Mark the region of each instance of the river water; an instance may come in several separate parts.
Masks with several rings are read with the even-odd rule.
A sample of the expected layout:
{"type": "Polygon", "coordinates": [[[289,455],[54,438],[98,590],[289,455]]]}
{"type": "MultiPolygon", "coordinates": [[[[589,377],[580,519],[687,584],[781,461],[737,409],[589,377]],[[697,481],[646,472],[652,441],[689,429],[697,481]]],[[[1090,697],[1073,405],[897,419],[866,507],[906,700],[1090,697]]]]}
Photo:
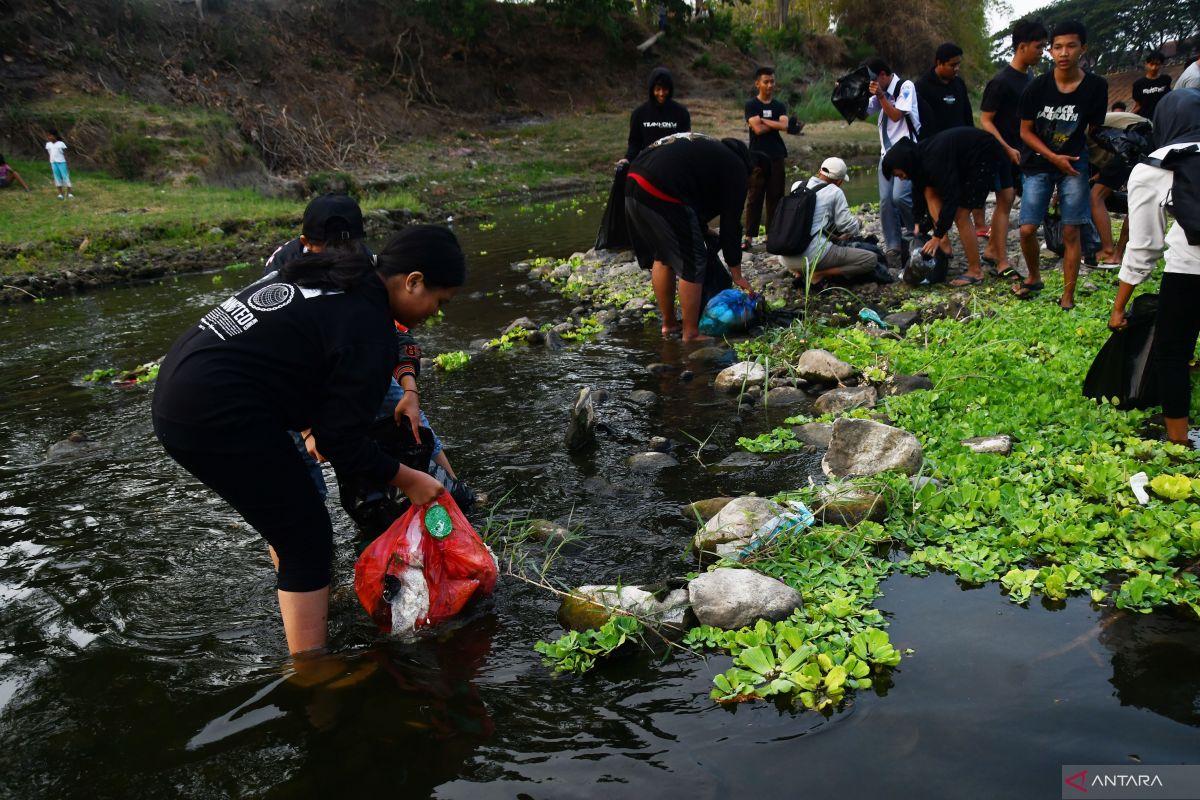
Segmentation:
{"type": "MultiPolygon", "coordinates": [[[[356,602],[350,580],[355,552],[352,525],[334,508],[338,538],[330,643],[356,677],[342,687],[291,682],[265,547],[226,506],[174,465],[156,445],[149,422],[149,388],[94,387],[79,380],[92,369],[151,361],[206,310],[252,276],[226,272],[218,286],[208,274],[2,310],[0,325],[0,797],[311,797],[367,791],[392,798],[736,797],[834,793],[839,797],[1058,797],[1062,763],[1183,763],[1200,759],[1200,626],[1162,614],[1139,616],[1095,610],[1082,598],[1056,608],[1012,606],[994,584],[967,592],[948,576],[890,578],[881,601],[896,647],[911,648],[886,691],[861,693],[829,718],[763,703],[724,709],[708,700],[712,675],[728,667],[727,658],[633,656],[577,678],[552,675],[531,647],[536,640],[558,637],[554,600],[541,589],[503,578],[491,611],[437,640],[402,645],[378,634],[356,602]],[[73,458],[42,464],[47,447],[78,428],[98,443],[73,458]]],[[[422,376],[423,402],[460,475],[501,502],[497,516],[546,517],[581,527],[584,537],[552,569],[562,583],[638,582],[679,575],[691,568],[683,555],[694,526],[678,512],[681,503],[710,496],[793,488],[818,468],[810,455],[727,473],[709,471],[695,456],[700,440],[716,446],[700,458],[711,463],[731,453],[737,435],[756,434],[779,422],[712,393],[709,374],[652,376],[644,366],[655,361],[685,367],[679,343],[660,341],[653,327],[619,330],[557,353],[524,347],[475,359],[461,372],[422,376]],[[609,391],[598,413],[610,430],[591,454],[571,458],[562,448],[567,406],[583,384],[609,391]],[[656,434],[672,439],[680,465],[654,477],[632,475],[622,462],[656,434]],[[655,390],[661,400],[648,408],[627,399],[633,389],[655,390]]],[[[595,232],[595,207],[549,213],[503,210],[489,233],[470,223],[458,229],[473,262],[470,285],[420,337],[428,352],[463,349],[519,316],[557,323],[574,304],[543,293],[517,290],[523,276],[507,266],[532,251],[564,255],[587,246],[595,232]]]]}

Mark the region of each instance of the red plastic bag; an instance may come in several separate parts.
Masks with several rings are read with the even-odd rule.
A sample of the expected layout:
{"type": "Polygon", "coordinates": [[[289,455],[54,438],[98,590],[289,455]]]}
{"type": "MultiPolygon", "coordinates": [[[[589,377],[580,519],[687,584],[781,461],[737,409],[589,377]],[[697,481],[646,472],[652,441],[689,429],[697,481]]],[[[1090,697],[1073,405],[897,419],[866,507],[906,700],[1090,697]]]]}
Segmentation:
{"type": "Polygon", "coordinates": [[[355,589],[361,603],[382,631],[403,635],[422,627],[441,623],[457,615],[472,597],[488,595],[494,590],[498,574],[497,561],[447,492],[433,503],[420,507],[412,507],[364,550],[355,564],[355,589]]]}

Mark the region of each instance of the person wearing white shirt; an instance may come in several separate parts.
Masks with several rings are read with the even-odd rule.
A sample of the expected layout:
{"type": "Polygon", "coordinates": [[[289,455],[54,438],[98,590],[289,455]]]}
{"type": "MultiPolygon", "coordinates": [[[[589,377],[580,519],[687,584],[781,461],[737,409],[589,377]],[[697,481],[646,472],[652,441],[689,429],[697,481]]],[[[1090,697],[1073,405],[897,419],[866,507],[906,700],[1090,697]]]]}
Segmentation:
{"type": "Polygon", "coordinates": [[[55,184],[58,190],[58,199],[63,200],[65,190],[67,198],[74,198],[65,153],[67,146],[63,141],[56,130],[48,130],[46,135],[47,141],[45,145],[52,170],[55,184]]]}
{"type": "MultiPolygon", "coordinates": [[[[874,273],[877,256],[871,251],[837,244],[829,238],[831,233],[841,239],[858,234],[862,224],[850,211],[848,202],[841,187],[848,178],[848,169],[842,158],[830,157],[823,162],[818,173],[807,181],[808,188],[817,190],[811,232],[812,238],[804,253],[799,256],[779,256],[781,264],[800,278],[810,269],[809,286],[816,289],[828,278],[858,279],[874,273]]],[[[793,192],[801,185],[798,180],[791,188],[793,192]]]]}
{"type": "MultiPolygon", "coordinates": [[[[869,86],[871,94],[867,111],[868,115],[877,113],[881,147],[881,159],[896,142],[903,138],[911,138],[916,141],[920,126],[917,94],[913,82],[901,79],[882,58],[872,58],[865,63],[873,79],[869,86]]],[[[886,249],[885,253],[890,269],[901,268],[901,251],[906,243],[911,243],[914,225],[911,181],[896,178],[886,179],[881,168],[879,174],[880,214],[886,249]]]]}
{"type": "MultiPolygon", "coordinates": [[[[1143,162],[1132,169],[1128,182],[1128,217],[1129,239],[1119,273],[1119,285],[1108,326],[1116,332],[1126,328],[1125,307],[1135,288],[1149,276],[1160,258],[1164,258],[1165,265],[1159,294],[1152,365],[1157,375],[1167,437],[1173,443],[1189,446],[1188,435],[1190,398],[1189,363],[1200,335],[1200,315],[1195,314],[1200,301],[1200,228],[1189,232],[1180,218],[1195,226],[1198,209],[1185,209],[1176,197],[1175,202],[1176,221],[1168,231],[1165,206],[1172,191],[1176,172],[1143,162]]],[[[1200,149],[1200,89],[1176,89],[1160,100],[1155,112],[1155,144],[1159,146],[1151,155],[1151,160],[1161,160],[1179,150],[1200,149]]],[[[1183,156],[1194,165],[1200,154],[1183,156]]],[[[1195,167],[1181,165],[1177,168],[1193,171],[1195,167]]]]}
{"type": "Polygon", "coordinates": [[[1189,88],[1200,89],[1200,50],[1196,50],[1193,54],[1191,63],[1180,76],[1175,86],[1175,90],[1189,88]]]}

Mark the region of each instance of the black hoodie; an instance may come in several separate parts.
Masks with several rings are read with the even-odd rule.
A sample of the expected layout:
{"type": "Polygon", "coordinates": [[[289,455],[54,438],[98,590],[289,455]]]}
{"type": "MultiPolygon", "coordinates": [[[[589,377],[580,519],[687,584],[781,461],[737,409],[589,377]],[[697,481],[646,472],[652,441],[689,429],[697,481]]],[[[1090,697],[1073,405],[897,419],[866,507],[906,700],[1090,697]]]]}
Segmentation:
{"type": "Polygon", "coordinates": [[[645,148],[662,137],[691,130],[689,112],[684,106],[673,100],[674,87],[671,75],[666,68],[658,67],[651,72],[648,85],[648,100],[634,110],[631,116],[627,150],[624,157],[631,161],[645,148]],[[654,98],[654,86],[659,83],[664,83],[668,90],[668,98],[661,106],[654,98]]]}

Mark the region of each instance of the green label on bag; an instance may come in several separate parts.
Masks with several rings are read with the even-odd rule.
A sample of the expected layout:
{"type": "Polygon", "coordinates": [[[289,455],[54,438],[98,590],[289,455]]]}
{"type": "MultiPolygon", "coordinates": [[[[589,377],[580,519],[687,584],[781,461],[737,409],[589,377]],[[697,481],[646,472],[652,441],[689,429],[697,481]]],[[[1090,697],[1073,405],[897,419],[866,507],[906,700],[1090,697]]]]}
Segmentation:
{"type": "Polygon", "coordinates": [[[436,539],[443,539],[449,536],[454,529],[449,515],[445,508],[439,504],[434,504],[426,511],[424,517],[424,525],[429,534],[436,539]]]}

